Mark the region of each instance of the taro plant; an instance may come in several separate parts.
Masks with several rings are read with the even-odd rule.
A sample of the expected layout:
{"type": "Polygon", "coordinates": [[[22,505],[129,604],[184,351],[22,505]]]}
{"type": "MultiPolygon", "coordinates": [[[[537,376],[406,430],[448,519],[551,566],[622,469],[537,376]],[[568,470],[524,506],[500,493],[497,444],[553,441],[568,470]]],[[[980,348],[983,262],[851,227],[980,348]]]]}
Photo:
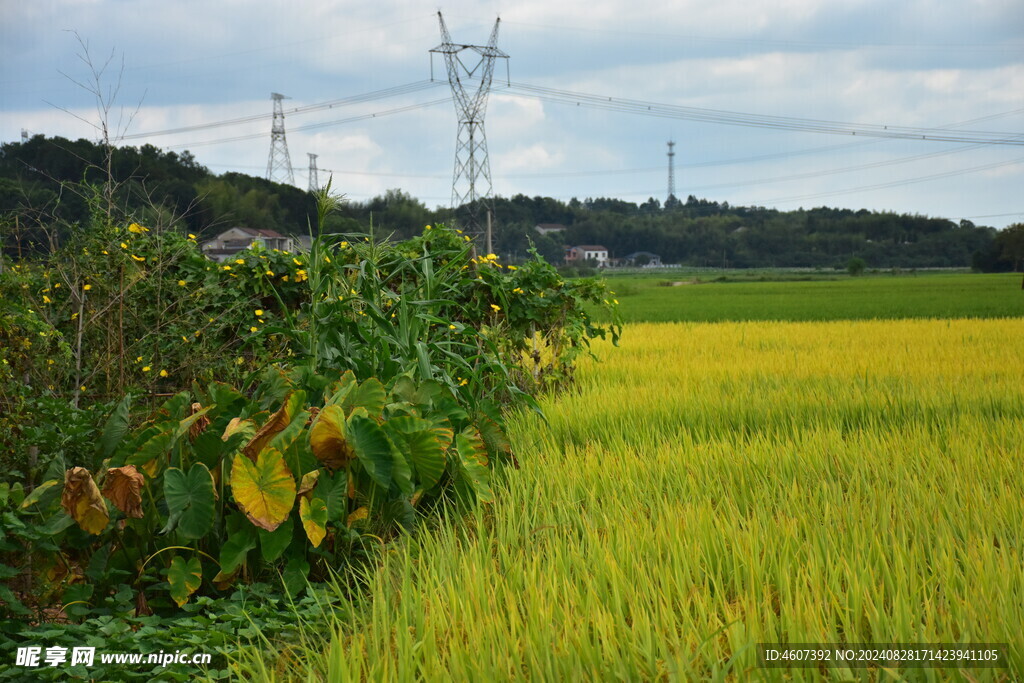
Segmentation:
{"type": "MultiPolygon", "coordinates": [[[[360,383],[351,371],[328,376],[270,368],[249,398],[222,383],[173,396],[140,428],[129,433],[127,400],[109,421],[99,448],[105,462],[96,474],[80,466],[66,470],[63,482],[48,480],[39,490],[60,490],[60,518],[74,523],[77,548],[64,548],[64,561],[70,566],[89,566],[94,575],[130,584],[137,593],[137,609],[143,611],[166,602],[160,588],[180,607],[202,588],[221,591],[238,581],[268,578],[280,570],[291,593],[301,592],[309,575],[319,579],[357,556],[367,538],[378,540],[415,524],[417,506],[450,497],[464,504],[491,501],[489,460],[509,455],[509,443],[493,421],[475,426],[450,390],[436,381],[416,381],[404,374],[386,387],[373,377],[360,383]]],[[[43,503],[41,494],[21,504],[28,509],[43,503]]]]}

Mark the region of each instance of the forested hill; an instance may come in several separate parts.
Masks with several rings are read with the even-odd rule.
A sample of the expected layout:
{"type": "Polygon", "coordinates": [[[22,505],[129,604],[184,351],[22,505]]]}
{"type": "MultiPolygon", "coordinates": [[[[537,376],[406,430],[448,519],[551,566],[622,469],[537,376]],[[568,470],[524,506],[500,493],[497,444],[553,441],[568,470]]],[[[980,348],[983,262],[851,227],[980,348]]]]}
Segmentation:
{"type": "MultiPolygon", "coordinates": [[[[875,268],[956,267],[974,266],[986,270],[1011,270],[1015,257],[1008,231],[932,217],[824,207],[783,212],[762,207],[741,207],[693,197],[663,204],[653,198],[641,204],[603,198],[562,202],[551,198],[518,196],[495,199],[495,248],[504,258],[524,257],[531,242],[550,260],[561,261],[563,245],[600,244],[616,258],[641,250],[658,254],[663,262],[697,266],[759,267],[834,267],[856,256],[875,268]],[[565,225],[565,231],[539,236],[533,227],[542,223],[565,225]]],[[[186,152],[167,152],[148,146],[113,148],[109,166],[117,185],[114,202],[129,219],[152,225],[171,225],[205,239],[232,225],[274,229],[287,234],[304,234],[314,205],[310,194],[302,190],[241,173],[213,174],[186,152]]],[[[100,188],[106,177],[107,162],[104,148],[92,142],[37,135],[27,141],[0,144],[0,212],[5,250],[47,243],[41,225],[59,233],[89,221],[89,184],[100,188]],[[23,241],[12,245],[15,223],[23,241]]],[[[448,209],[433,211],[404,191],[392,190],[367,201],[352,201],[325,226],[329,232],[367,232],[372,217],[375,233],[406,237],[435,221],[452,221],[448,209]]]]}

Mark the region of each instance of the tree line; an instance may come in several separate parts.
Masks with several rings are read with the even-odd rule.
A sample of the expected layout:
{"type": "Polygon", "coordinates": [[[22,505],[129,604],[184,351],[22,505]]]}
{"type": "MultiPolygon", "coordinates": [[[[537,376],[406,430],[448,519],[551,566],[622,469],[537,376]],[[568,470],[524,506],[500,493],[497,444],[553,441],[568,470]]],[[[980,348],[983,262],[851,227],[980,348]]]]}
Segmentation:
{"type": "MultiPolygon", "coordinates": [[[[658,254],[663,262],[705,267],[837,267],[857,257],[873,268],[968,267],[986,271],[1014,270],[1024,265],[1024,231],[1017,225],[1002,231],[972,223],[918,215],[823,207],[785,211],[756,206],[741,206],[690,196],[684,202],[673,197],[663,203],[653,197],[641,204],[605,197],[563,200],[521,195],[494,198],[494,250],[509,260],[521,259],[534,247],[551,262],[561,262],[565,245],[598,244],[607,247],[612,257],[624,257],[639,250],[658,254]],[[540,235],[533,228],[543,222],[566,226],[563,232],[540,235]]],[[[90,141],[36,135],[26,141],[0,144],[0,201],[5,251],[48,249],[88,219],[97,194],[88,190],[113,181],[110,202],[138,223],[166,226],[207,239],[234,225],[273,230],[286,234],[306,234],[315,208],[311,194],[303,190],[234,171],[215,175],[186,152],[164,151],[151,145],[107,149],[90,141]]],[[[350,201],[322,228],[328,232],[368,232],[406,239],[433,222],[458,222],[459,210],[432,209],[403,190],[393,189],[366,201],[350,201]]]]}

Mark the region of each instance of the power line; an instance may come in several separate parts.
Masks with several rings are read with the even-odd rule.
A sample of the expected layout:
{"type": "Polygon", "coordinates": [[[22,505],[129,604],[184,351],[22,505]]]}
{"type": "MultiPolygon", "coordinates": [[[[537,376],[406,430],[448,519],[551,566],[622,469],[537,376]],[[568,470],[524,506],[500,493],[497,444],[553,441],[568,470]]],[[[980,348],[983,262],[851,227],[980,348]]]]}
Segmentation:
{"type": "MultiPolygon", "coordinates": [[[[428,107],[451,102],[451,97],[444,98],[421,103],[408,105],[347,118],[295,127],[291,128],[293,132],[301,131],[366,120],[428,107]]],[[[187,148],[241,141],[263,137],[264,133],[249,134],[211,140],[167,145],[164,149],[176,149],[187,148]]]]}
{"type": "Polygon", "coordinates": [[[814,193],[764,200],[761,203],[782,203],[857,192],[870,191],[895,187],[951,177],[993,169],[1010,165],[1024,163],[1024,156],[1007,161],[997,162],[961,169],[894,181],[862,186],[840,190],[814,193]]]}
{"type": "MultiPolygon", "coordinates": [[[[282,113],[288,115],[296,115],[353,105],[417,92],[437,87],[443,84],[426,80],[385,89],[338,99],[283,110],[282,113]]],[[[261,113],[253,115],[194,125],[122,136],[119,140],[128,140],[183,133],[260,121],[271,118],[272,114],[261,113]]]]}
{"type": "Polygon", "coordinates": [[[882,138],[980,144],[1024,146],[1024,141],[1019,133],[988,131],[963,131],[944,128],[910,127],[875,124],[860,124],[827,120],[765,115],[734,111],[690,107],[583,93],[518,83],[509,83],[505,89],[521,95],[560,104],[582,106],[653,117],[699,121],[726,125],[882,138]]]}

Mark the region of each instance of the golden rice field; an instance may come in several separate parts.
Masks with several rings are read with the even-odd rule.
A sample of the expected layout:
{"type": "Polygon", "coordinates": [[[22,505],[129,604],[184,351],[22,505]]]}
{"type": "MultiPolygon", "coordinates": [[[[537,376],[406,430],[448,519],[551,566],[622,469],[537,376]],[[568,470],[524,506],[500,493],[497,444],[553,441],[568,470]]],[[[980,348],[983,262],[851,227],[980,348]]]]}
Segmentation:
{"type": "Polygon", "coordinates": [[[269,678],[428,680],[1021,680],[1024,668],[1024,319],[785,323],[639,324],[628,327],[621,349],[599,348],[602,363],[583,368],[577,390],[544,402],[549,425],[528,414],[512,420],[521,468],[501,475],[495,504],[466,519],[451,519],[410,539],[368,575],[367,601],[333,624],[312,624],[297,642],[248,654],[244,665],[269,678]],[[756,644],[770,642],[1009,642],[1012,668],[963,670],[765,669],[757,667],[756,644]]]}

